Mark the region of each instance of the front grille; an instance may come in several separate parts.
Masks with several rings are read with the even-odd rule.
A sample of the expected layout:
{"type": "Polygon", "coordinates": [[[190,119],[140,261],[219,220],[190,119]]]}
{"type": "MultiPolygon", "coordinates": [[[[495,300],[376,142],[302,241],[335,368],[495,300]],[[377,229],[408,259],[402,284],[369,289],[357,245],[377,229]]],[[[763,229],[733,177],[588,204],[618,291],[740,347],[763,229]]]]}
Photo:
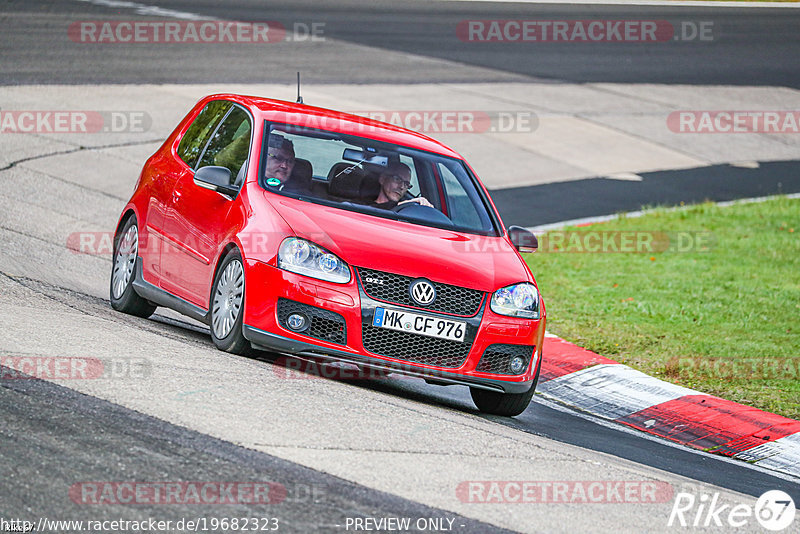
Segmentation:
{"type": "Polygon", "coordinates": [[[471,348],[472,342],[460,342],[416,334],[379,328],[364,323],[363,344],[365,349],[375,354],[407,361],[426,364],[439,367],[454,368],[460,367],[465,362],[471,348]]]}
{"type": "Polygon", "coordinates": [[[510,375],[519,375],[524,374],[528,367],[532,355],[536,346],[503,344],[491,344],[484,352],[475,371],[499,374],[510,375]],[[526,362],[523,366],[523,370],[518,373],[511,372],[510,363],[515,356],[521,356],[526,362]]]}
{"type": "Polygon", "coordinates": [[[365,292],[372,298],[376,300],[429,310],[448,314],[466,316],[473,316],[478,313],[484,295],[481,291],[435,282],[436,300],[429,306],[421,307],[412,300],[408,292],[409,284],[416,278],[364,268],[357,268],[365,292]]]}
{"type": "Polygon", "coordinates": [[[277,312],[278,320],[282,327],[294,331],[288,327],[287,320],[292,313],[304,314],[311,323],[306,330],[298,333],[311,337],[339,344],[346,345],[346,323],[344,317],[334,312],[282,298],[278,300],[277,312]]]}

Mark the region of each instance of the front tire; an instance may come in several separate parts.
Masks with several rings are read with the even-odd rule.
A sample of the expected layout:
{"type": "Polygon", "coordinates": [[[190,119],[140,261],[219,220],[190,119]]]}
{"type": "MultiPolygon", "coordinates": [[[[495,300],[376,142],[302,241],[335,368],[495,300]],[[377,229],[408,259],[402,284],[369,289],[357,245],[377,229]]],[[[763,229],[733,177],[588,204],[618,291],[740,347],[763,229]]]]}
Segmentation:
{"type": "Polygon", "coordinates": [[[121,312],[145,318],[149,317],[155,311],[156,307],[136,293],[133,287],[133,282],[136,275],[135,271],[138,254],[139,239],[137,222],[134,216],[130,216],[115,237],[112,270],[110,284],[110,301],[113,308],[121,312]]]}
{"type": "Polygon", "coordinates": [[[536,388],[541,368],[541,362],[530,388],[525,392],[516,394],[495,392],[471,387],[470,390],[471,396],[476,406],[481,412],[494,415],[514,417],[524,412],[529,405],[536,388]]]}
{"type": "Polygon", "coordinates": [[[244,308],[245,282],[243,263],[241,255],[235,248],[224,259],[218,270],[213,286],[211,298],[211,319],[210,323],[212,340],[217,348],[224,351],[241,355],[248,354],[251,350],[250,343],[244,338],[242,331],[244,308]]]}

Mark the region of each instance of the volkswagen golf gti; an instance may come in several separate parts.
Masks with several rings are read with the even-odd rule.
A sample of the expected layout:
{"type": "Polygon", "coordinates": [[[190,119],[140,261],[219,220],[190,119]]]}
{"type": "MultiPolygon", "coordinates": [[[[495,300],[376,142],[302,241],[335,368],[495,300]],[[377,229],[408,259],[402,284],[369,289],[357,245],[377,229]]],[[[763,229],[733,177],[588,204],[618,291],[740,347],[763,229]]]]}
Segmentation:
{"type": "Polygon", "coordinates": [[[221,350],[241,354],[257,349],[302,359],[311,358],[422,378],[433,385],[466,385],[479,411],[512,417],[525,411],[536,388],[541,363],[546,314],[536,282],[520,253],[536,251],[536,237],[522,227],[505,228],[485,188],[461,155],[421,133],[345,113],[270,99],[230,94],[203,97],[144,166],[132,196],[122,211],[115,233],[110,299],[115,310],[148,318],[158,306],[167,307],[207,324],[214,344],[221,350]]]}

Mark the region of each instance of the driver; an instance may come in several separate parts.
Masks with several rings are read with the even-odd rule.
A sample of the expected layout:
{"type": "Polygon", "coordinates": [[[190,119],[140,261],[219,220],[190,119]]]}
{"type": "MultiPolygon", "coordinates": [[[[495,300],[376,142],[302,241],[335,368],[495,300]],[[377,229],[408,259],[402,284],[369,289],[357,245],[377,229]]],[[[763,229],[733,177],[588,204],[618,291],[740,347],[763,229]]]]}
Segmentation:
{"type": "Polygon", "coordinates": [[[397,206],[409,203],[417,203],[424,206],[434,207],[425,197],[416,197],[405,200],[401,200],[407,193],[411,185],[411,172],[408,166],[400,162],[396,162],[391,164],[379,175],[380,191],[376,199],[369,204],[371,206],[386,209],[392,209],[397,206]]]}

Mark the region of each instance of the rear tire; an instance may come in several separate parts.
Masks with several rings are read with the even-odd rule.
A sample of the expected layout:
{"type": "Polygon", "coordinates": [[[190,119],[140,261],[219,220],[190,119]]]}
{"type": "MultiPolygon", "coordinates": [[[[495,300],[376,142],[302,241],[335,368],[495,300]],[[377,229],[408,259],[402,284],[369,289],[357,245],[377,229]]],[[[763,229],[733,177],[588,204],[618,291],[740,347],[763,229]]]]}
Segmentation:
{"type": "Polygon", "coordinates": [[[212,340],[218,349],[235,354],[246,355],[253,351],[248,340],[243,337],[242,330],[244,310],[245,282],[243,263],[241,255],[237,249],[232,249],[223,260],[217,272],[214,282],[211,296],[210,325],[212,340]]]}
{"type": "Polygon", "coordinates": [[[529,405],[538,382],[539,374],[541,367],[541,363],[539,363],[539,367],[530,388],[526,392],[516,394],[510,393],[502,393],[470,387],[471,396],[476,406],[481,412],[494,415],[514,417],[524,412],[529,405]]]}
{"type": "Polygon", "coordinates": [[[114,252],[112,262],[112,270],[110,284],[110,301],[113,308],[121,312],[145,318],[150,317],[157,307],[139,296],[133,288],[133,282],[135,278],[139,239],[137,222],[135,217],[131,215],[114,238],[114,252]]]}

